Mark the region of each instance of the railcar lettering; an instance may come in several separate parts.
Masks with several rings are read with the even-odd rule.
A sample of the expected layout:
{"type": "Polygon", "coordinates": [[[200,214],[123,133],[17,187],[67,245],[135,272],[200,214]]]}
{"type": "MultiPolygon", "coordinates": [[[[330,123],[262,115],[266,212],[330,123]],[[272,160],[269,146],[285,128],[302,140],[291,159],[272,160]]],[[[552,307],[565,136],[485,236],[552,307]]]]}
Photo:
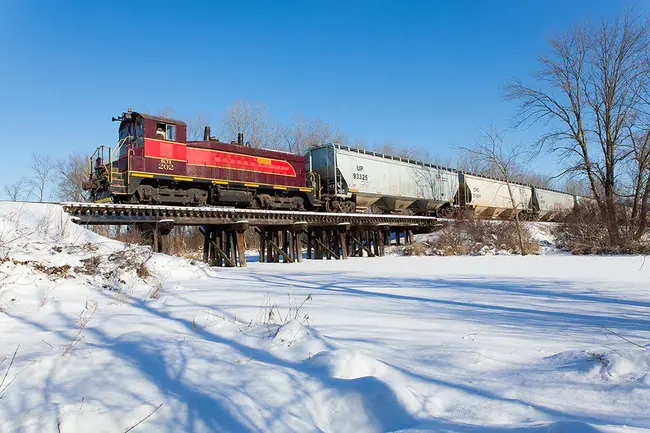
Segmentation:
{"type": "Polygon", "coordinates": [[[175,168],[174,167],[172,160],[166,159],[161,159],[159,164],[158,169],[161,170],[171,171],[175,168]]]}
{"type": "Polygon", "coordinates": [[[357,180],[366,181],[368,180],[368,175],[366,174],[357,173],[353,173],[353,179],[357,180]]]}

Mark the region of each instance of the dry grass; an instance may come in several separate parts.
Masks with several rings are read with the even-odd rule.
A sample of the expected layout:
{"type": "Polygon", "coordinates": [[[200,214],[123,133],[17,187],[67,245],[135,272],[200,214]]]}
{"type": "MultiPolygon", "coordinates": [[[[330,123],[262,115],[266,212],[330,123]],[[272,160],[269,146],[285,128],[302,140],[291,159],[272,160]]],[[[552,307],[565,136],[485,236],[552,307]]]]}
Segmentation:
{"type": "MultiPolygon", "coordinates": [[[[475,255],[491,251],[505,252],[515,254],[520,252],[519,243],[515,221],[489,221],[470,218],[456,221],[438,232],[436,238],[429,245],[437,254],[448,255],[475,255]]],[[[522,229],[522,235],[525,249],[527,254],[534,254],[539,252],[539,242],[534,239],[524,226],[522,229]]],[[[420,251],[421,247],[414,247],[414,255],[420,251]]]]}
{"type": "Polygon", "coordinates": [[[136,272],[137,276],[141,278],[141,279],[145,279],[150,278],[151,274],[146,264],[147,263],[142,263],[137,267],[136,272]]]}
{"type": "Polygon", "coordinates": [[[403,250],[403,254],[406,256],[421,256],[426,255],[426,249],[427,245],[425,243],[421,242],[416,242],[409,245],[405,246],[403,250]]]}

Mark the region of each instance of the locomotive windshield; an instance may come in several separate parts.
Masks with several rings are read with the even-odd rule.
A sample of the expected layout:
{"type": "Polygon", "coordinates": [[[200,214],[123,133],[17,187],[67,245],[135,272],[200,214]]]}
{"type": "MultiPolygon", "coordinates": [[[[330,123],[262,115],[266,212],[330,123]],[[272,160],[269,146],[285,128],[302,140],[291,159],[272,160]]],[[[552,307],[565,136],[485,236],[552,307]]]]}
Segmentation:
{"type": "Polygon", "coordinates": [[[119,132],[119,156],[120,158],[126,154],[129,148],[138,147],[142,147],[144,143],[144,122],[142,118],[139,118],[136,122],[135,120],[129,121],[122,121],[119,132]]]}

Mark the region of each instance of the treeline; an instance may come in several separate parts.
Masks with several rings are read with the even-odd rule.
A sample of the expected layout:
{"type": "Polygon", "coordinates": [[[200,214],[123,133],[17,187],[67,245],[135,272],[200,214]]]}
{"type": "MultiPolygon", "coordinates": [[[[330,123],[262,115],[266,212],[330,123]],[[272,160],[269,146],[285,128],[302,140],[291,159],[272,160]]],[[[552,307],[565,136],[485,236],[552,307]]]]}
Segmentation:
{"type": "Polygon", "coordinates": [[[25,169],[26,175],[4,186],[4,192],[8,199],[14,201],[21,201],[25,200],[42,202],[59,200],[64,201],[86,201],[86,196],[81,187],[83,181],[88,180],[88,159],[92,150],[86,155],[78,151],[58,160],[47,155],[35,153],[31,155],[31,165],[25,169]]]}
{"type": "MultiPolygon", "coordinates": [[[[262,147],[304,155],[308,149],[323,144],[333,142],[404,158],[472,172],[492,177],[502,177],[496,165],[473,154],[462,148],[455,149],[458,156],[443,158],[434,154],[427,148],[401,145],[391,140],[372,144],[363,139],[350,139],[338,128],[319,118],[295,115],[289,124],[285,125],[275,122],[262,102],[238,101],[227,107],[219,124],[211,125],[206,116],[198,115],[187,121],[188,140],[202,140],[205,126],[212,126],[212,134],[222,141],[229,142],[235,139],[238,133],[243,133],[246,143],[253,147],[262,147]]],[[[87,197],[80,184],[88,177],[88,158],[94,149],[89,148],[76,151],[61,159],[55,159],[45,154],[31,154],[31,163],[23,177],[4,185],[4,193],[9,200],[54,201],[84,201],[87,197]]],[[[523,160],[512,166],[512,180],[543,187],[557,187],[550,176],[532,172],[523,160]]],[[[166,117],[175,117],[174,109],[165,108],[154,113],[166,117]]]]}
{"type": "MultiPolygon", "coordinates": [[[[312,118],[301,115],[293,116],[291,123],[286,125],[275,122],[262,102],[239,101],[228,107],[217,130],[221,132],[220,140],[228,142],[234,139],[238,133],[243,133],[246,141],[251,147],[261,147],[299,154],[305,154],[308,149],[327,143],[337,143],[360,149],[373,151],[407,159],[453,168],[491,177],[502,177],[497,165],[492,162],[478,157],[463,147],[455,147],[455,157],[442,157],[434,153],[428,147],[408,146],[390,140],[377,143],[370,143],[364,139],[351,139],[343,132],[329,122],[318,118],[312,118]]],[[[557,182],[552,176],[534,172],[529,165],[530,159],[523,158],[511,167],[513,181],[549,188],[566,188],[567,184],[557,182]]],[[[188,123],[188,139],[200,141],[203,137],[203,129],[208,123],[205,116],[198,115],[188,123]]],[[[569,180],[568,187],[576,193],[583,193],[584,189],[579,182],[569,180]]],[[[170,115],[173,111],[168,108],[159,114],[170,115]]],[[[476,141],[481,142],[484,134],[480,134],[476,141]]],[[[485,130],[495,130],[494,126],[488,126],[485,130]]]]}

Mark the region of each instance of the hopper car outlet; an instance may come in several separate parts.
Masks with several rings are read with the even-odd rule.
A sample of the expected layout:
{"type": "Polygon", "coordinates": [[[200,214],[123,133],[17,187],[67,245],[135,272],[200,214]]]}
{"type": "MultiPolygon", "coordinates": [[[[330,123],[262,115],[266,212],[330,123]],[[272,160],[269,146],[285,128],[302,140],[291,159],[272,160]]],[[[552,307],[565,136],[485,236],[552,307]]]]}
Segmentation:
{"type": "Polygon", "coordinates": [[[305,156],[246,146],[240,133],[236,142],[224,143],[212,138],[207,127],[202,141],[186,141],[187,125],[182,121],[139,113],[129,110],[113,120],[120,122],[118,144],[113,148],[100,146],[89,159],[89,178],[82,186],[90,192],[92,201],[99,202],[185,206],[222,205],[244,208],[287,210],[307,210],[345,213],[364,212],[370,207],[382,213],[449,216],[460,210],[469,210],[482,217],[495,218],[509,218],[518,213],[525,217],[552,221],[587,199],[562,192],[511,183],[515,203],[513,207],[506,182],[446,168],[336,144],[326,144],[310,149],[305,156]]]}

